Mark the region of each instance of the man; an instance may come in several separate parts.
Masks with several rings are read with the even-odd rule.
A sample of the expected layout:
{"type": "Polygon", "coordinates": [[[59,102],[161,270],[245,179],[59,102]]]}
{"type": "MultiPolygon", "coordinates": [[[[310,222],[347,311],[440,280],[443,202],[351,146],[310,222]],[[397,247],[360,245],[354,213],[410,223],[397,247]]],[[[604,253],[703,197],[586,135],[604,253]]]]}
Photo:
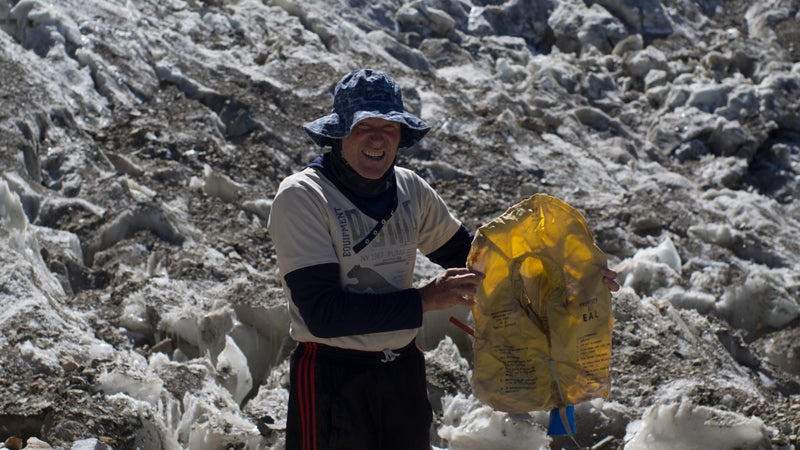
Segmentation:
{"type": "Polygon", "coordinates": [[[332,113],[304,126],[316,145],[332,148],[299,172],[283,180],[273,201],[268,228],[276,250],[282,281],[289,303],[291,337],[299,343],[290,360],[290,395],[286,437],[287,450],[326,449],[403,450],[430,449],[429,435],[432,418],[425,377],[424,356],[414,342],[424,312],[449,308],[460,304],[469,306],[483,275],[465,267],[473,234],[451,214],[440,196],[417,174],[395,165],[398,149],[415,145],[429,130],[429,125],[404,109],[401,91],[396,81],[383,72],[363,68],[345,75],[335,87],[332,113]],[[446,270],[420,288],[412,288],[413,272],[417,249],[446,270]]]}

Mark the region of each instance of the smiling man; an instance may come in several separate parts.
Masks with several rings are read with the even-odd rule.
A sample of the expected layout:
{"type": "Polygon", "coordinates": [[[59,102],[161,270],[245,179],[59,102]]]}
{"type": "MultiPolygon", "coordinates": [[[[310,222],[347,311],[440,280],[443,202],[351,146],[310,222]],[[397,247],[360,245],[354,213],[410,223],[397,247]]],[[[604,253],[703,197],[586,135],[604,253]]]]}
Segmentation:
{"type": "Polygon", "coordinates": [[[401,91],[396,81],[383,72],[365,69],[348,73],[335,87],[332,113],[304,126],[315,144],[329,149],[303,169],[282,181],[272,204],[268,227],[275,248],[290,315],[290,335],[297,343],[290,362],[290,395],[285,449],[429,450],[432,415],[425,377],[424,356],[414,342],[425,312],[449,308],[456,305],[469,305],[483,275],[465,268],[473,234],[451,214],[440,196],[418,174],[395,165],[398,148],[410,147],[424,137],[430,127],[404,108],[401,91]],[[435,279],[419,288],[412,287],[414,266],[418,250],[444,269],[435,279]]]}
{"type": "Polygon", "coordinates": [[[342,156],[352,169],[361,176],[367,179],[380,179],[390,168],[394,162],[397,152],[403,126],[400,123],[377,118],[368,118],[354,125],[349,135],[342,139],[342,156]]]}

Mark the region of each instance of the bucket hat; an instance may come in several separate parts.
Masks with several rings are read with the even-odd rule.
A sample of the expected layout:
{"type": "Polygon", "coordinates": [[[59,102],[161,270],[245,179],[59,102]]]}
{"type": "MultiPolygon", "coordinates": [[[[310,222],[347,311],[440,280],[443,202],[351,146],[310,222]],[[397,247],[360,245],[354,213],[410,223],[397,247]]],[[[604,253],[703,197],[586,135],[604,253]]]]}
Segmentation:
{"type": "Polygon", "coordinates": [[[405,110],[401,90],[397,82],[384,72],[368,69],[360,69],[347,74],[336,85],[333,97],[333,112],[303,126],[305,130],[318,146],[332,146],[334,141],[346,137],[354,125],[363,120],[370,118],[378,118],[403,124],[399,147],[410,147],[423,138],[430,128],[424,121],[405,110]]]}

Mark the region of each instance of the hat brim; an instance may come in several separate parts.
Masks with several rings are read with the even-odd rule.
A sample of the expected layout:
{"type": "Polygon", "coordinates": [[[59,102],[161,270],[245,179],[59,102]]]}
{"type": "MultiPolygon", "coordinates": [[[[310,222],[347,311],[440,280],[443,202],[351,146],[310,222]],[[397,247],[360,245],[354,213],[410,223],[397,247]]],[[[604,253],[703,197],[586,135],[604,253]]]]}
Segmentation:
{"type": "Polygon", "coordinates": [[[353,115],[351,124],[347,124],[337,113],[333,113],[306,124],[304,128],[314,142],[319,146],[332,146],[335,140],[339,140],[349,135],[351,130],[354,125],[366,119],[377,118],[400,123],[404,126],[401,134],[401,138],[398,147],[403,148],[411,147],[419,141],[426,135],[430,128],[423,120],[408,112],[393,112],[383,113],[376,111],[357,111],[353,115]]]}

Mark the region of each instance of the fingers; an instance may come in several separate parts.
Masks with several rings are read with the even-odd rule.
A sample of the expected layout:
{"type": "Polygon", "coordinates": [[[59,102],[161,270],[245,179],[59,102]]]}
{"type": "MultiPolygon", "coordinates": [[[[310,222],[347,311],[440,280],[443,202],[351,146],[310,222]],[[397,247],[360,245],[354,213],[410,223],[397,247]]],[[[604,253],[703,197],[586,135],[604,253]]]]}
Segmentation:
{"type": "Polygon", "coordinates": [[[465,306],[472,307],[475,303],[475,301],[473,296],[464,295],[459,297],[455,300],[455,305],[465,306]]]}
{"type": "Polygon", "coordinates": [[[423,300],[423,311],[442,309],[460,305],[471,307],[474,303],[474,296],[483,277],[482,273],[465,268],[450,268],[439,274],[436,278],[421,289],[423,300]]]}
{"type": "MultiPolygon", "coordinates": [[[[482,280],[485,278],[485,274],[468,268],[450,268],[441,273],[431,282],[420,290],[423,296],[423,311],[444,309],[460,305],[471,307],[475,304],[475,296],[482,280]]],[[[606,267],[600,269],[602,283],[612,292],[618,292],[621,287],[616,280],[618,273],[606,267]]]]}
{"type": "Polygon", "coordinates": [[[451,284],[445,286],[449,296],[454,300],[455,304],[459,305],[472,306],[474,303],[474,298],[477,292],[479,282],[475,279],[468,280],[462,279],[457,280],[451,280],[451,284]]]}
{"type": "Polygon", "coordinates": [[[611,269],[607,268],[601,268],[600,271],[602,276],[613,280],[618,276],[617,272],[611,269]]]}
{"type": "Polygon", "coordinates": [[[484,277],[484,274],[476,271],[465,268],[452,268],[447,270],[442,274],[440,275],[442,282],[448,286],[448,287],[457,289],[459,288],[466,289],[469,291],[463,294],[473,294],[484,277]]]}
{"type": "Polygon", "coordinates": [[[456,285],[452,288],[457,295],[459,304],[470,306],[474,305],[474,297],[480,284],[484,277],[483,273],[472,271],[466,271],[453,276],[449,280],[456,285]]]}
{"type": "Polygon", "coordinates": [[[475,270],[469,268],[463,267],[453,268],[446,269],[444,273],[446,277],[465,277],[467,278],[478,277],[483,280],[484,274],[475,270]]]}
{"type": "Polygon", "coordinates": [[[602,277],[602,281],[605,286],[612,292],[616,292],[620,290],[620,285],[616,282],[617,272],[612,270],[608,268],[601,268],[600,272],[602,277]]]}
{"type": "Polygon", "coordinates": [[[606,277],[602,277],[602,281],[604,284],[610,291],[615,292],[619,291],[621,287],[615,280],[606,277]]]}

